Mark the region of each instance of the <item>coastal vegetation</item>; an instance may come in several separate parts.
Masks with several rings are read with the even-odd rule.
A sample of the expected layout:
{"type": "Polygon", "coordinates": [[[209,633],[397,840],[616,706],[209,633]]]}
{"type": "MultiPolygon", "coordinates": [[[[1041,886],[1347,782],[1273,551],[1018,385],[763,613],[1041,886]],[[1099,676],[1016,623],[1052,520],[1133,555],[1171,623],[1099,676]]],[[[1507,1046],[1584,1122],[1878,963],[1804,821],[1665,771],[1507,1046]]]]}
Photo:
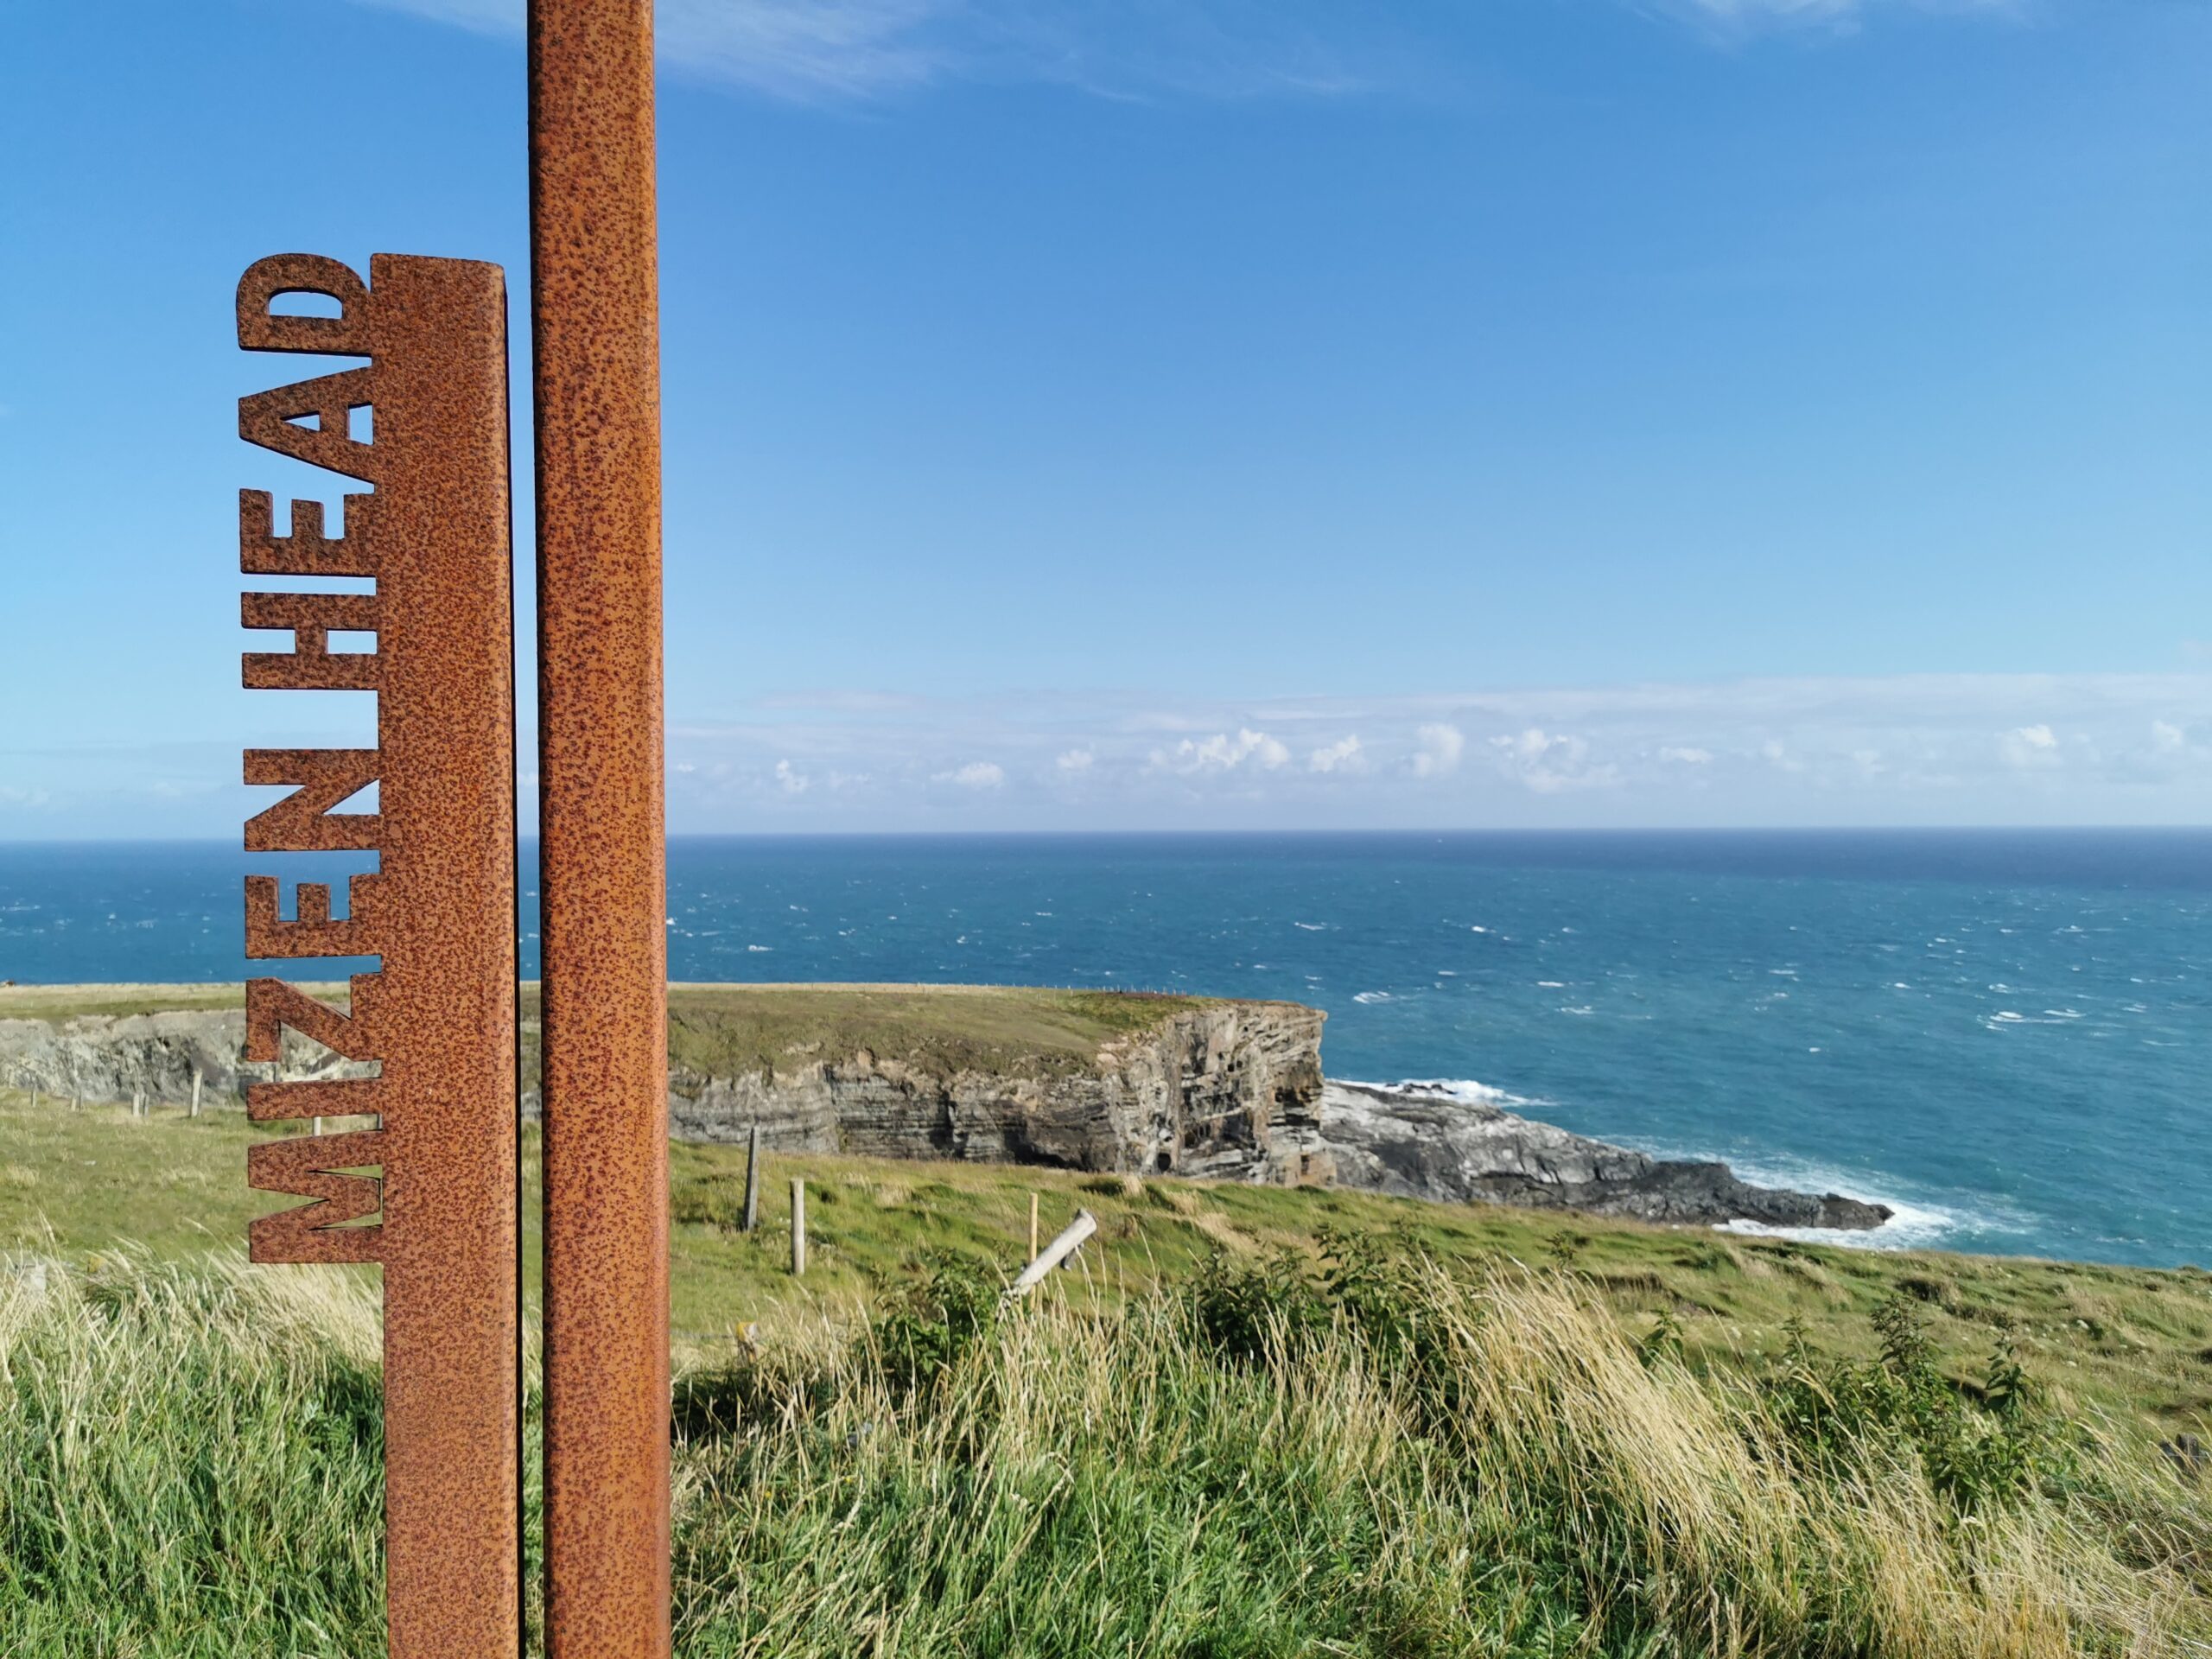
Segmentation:
{"type": "MultiPolygon", "coordinates": [[[[1345,1192],[830,1157],[773,1159],[761,1231],[739,1231],[741,1151],[675,1147],[678,1650],[687,1655],[1854,1654],[2200,1653],[2212,1638],[2212,1496],[2190,1451],[2212,1406],[2212,1275],[1869,1250],[1345,1192]],[[1029,1305],[1002,1313],[998,1289],[1023,1258],[1031,1192],[1052,1227],[1081,1205],[1100,1217],[1099,1236],[1029,1305]],[[809,1181],[812,1268],[793,1281],[783,1251],[785,1177],[809,1181]]],[[[245,1268],[234,1243],[263,1199],[243,1190],[240,1117],[57,1102],[0,1091],[0,1651],[26,1656],[353,1654],[378,1649],[379,1428],[373,1275],[364,1270],[245,1268]]]]}

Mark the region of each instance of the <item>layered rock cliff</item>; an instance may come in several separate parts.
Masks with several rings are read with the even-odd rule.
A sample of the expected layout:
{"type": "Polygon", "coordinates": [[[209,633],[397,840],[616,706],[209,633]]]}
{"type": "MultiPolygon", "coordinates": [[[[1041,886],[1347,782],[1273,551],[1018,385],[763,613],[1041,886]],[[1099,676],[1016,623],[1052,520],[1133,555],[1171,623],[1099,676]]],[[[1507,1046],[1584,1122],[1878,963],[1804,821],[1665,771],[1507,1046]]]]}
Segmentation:
{"type": "MultiPolygon", "coordinates": [[[[1662,1160],[1438,1090],[1325,1081],[1319,1056],[1324,1014],[1300,1004],[972,988],[880,987],[685,987],[671,990],[671,1132],[691,1141],[741,1142],[756,1125],[771,1149],[1049,1165],[1089,1170],[1286,1183],[1332,1182],[1411,1197],[1570,1209],[1669,1223],[1755,1222],[1782,1226],[1867,1230],[1889,1219],[1888,1209],[1843,1197],[1755,1186],[1719,1164],[1662,1160]]],[[[281,1067],[245,1064],[242,1010],[66,1013],[15,1019],[0,1001],[0,1083],[90,1100],[187,1101],[197,1074],[212,1104],[230,1103],[262,1077],[339,1077],[368,1073],[289,1031],[281,1067]]],[[[537,1023],[525,998],[524,1112],[536,1115],[537,1023]]]]}
{"type": "Polygon", "coordinates": [[[281,1075],[289,1078],[334,1078],[374,1075],[373,1065],[344,1060],[289,1029],[283,1032],[283,1064],[273,1068],[244,1061],[245,1024],[243,1010],[181,1010],[118,1014],[86,1014],[57,1020],[0,1017],[0,1084],[89,1102],[127,1101],[140,1094],[153,1102],[181,1103],[190,1100],[197,1075],[207,1103],[239,1104],[246,1084],[281,1075]]]}
{"type": "Polygon", "coordinates": [[[686,1141],[741,1142],[756,1123],[771,1147],[876,1155],[1044,1164],[1082,1169],[1277,1181],[1302,1179],[1319,1127],[1320,1012],[1294,1003],[1203,1002],[1167,1014],[1149,1028],[1108,1039],[1082,1070],[1002,1061],[991,1068],[951,1067],[863,1047],[843,1058],[798,1057],[765,1069],[719,1076],[678,1064],[671,1067],[671,1133],[686,1141]]]}

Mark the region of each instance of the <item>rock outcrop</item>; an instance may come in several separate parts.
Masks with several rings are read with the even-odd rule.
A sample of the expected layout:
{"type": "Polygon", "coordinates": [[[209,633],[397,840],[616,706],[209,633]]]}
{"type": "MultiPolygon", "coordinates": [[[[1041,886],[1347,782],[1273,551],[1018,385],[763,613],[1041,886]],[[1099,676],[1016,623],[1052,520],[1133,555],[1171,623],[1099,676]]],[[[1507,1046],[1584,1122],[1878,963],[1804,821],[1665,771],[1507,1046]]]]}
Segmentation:
{"type": "MultiPolygon", "coordinates": [[[[1328,1182],[1434,1200],[1494,1202],[1692,1224],[1745,1220],[1778,1226],[1861,1230],[1879,1226],[1891,1213],[1879,1204],[1753,1185],[1719,1164],[1662,1160],[1436,1090],[1324,1081],[1319,1057],[1324,1014],[1296,1003],[1179,999],[1155,1021],[1102,1042],[1087,1060],[1004,1058],[981,1068],[868,1049],[794,1052],[725,1075],[673,1065],[668,1100],[672,1135],[693,1141],[742,1142],[755,1124],[773,1149],[1047,1165],[1097,1171],[1299,1184],[1328,1182]]],[[[288,1030],[281,1067],[244,1063],[244,1014],[232,1010],[0,1020],[0,1083],[90,1100],[188,1101],[197,1073],[211,1105],[236,1101],[246,1084],[270,1076],[336,1078],[371,1073],[288,1030]]],[[[537,1109],[534,1088],[523,1097],[526,1115],[537,1109]]]]}
{"type": "Polygon", "coordinates": [[[1290,1002],[1211,1002],[1168,1015],[1155,1027],[1104,1043],[1089,1069],[1066,1075],[1047,1067],[944,1071],[869,1052],[726,1077],[674,1068],[671,1076],[671,1133],[686,1141],[740,1142],[755,1123],[776,1148],[1059,1166],[1090,1170],[1277,1181],[1308,1179],[1305,1160],[1319,1133],[1320,1012],[1290,1002]]]}
{"type": "Polygon", "coordinates": [[[154,1012],[121,1015],[83,1014],[64,1020],[0,1018],[0,1083],[87,1101],[128,1101],[138,1093],[158,1103],[189,1101],[197,1073],[207,1101],[239,1103],[246,1084],[273,1078],[338,1078],[375,1075],[372,1064],[345,1060],[288,1028],[283,1033],[283,1063],[274,1067],[244,1061],[245,1018],[242,1010],[154,1012]]]}
{"type": "Polygon", "coordinates": [[[1815,1195],[1745,1183],[1724,1163],[1665,1160],[1522,1117],[1497,1106],[1418,1085],[1393,1088],[1330,1081],[1323,1094],[1321,1154],[1332,1160],[1338,1183],[1409,1196],[1452,1201],[1483,1201],[1577,1211],[1657,1222],[1714,1224],[1741,1220],[1787,1227],[1859,1230],[1878,1227],[1893,1213],[1886,1207],[1834,1194],[1815,1195]]]}

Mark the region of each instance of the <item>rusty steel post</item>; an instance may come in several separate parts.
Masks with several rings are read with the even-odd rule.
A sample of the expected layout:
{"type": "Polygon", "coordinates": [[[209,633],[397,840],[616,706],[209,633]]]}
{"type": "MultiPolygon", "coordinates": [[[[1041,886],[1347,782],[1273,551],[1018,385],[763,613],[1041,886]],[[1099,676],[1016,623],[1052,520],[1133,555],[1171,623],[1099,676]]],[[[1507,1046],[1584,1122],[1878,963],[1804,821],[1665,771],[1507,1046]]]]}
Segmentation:
{"type": "Polygon", "coordinates": [[[387,1601],[391,1659],[479,1659],[520,1651],[518,1189],[516,1092],[513,717],[505,286],[499,267],[466,261],[375,255],[369,281],[327,257],[283,254],[251,266],[238,290],[238,343],[245,349],[367,357],[369,364],[240,400],[242,437],[375,486],[345,498],[342,532],[328,536],[321,503],[295,500],[281,535],[269,493],[240,493],[240,560],[247,574],[287,578],[372,577],[373,594],[281,591],[243,596],[246,626],[289,631],[292,649],[245,656],[248,687],[371,690],[377,697],[376,749],[247,751],[245,781],[292,790],[245,825],[249,853],[375,850],[378,869],[350,879],[346,916],[335,918],[328,884],[300,883],[296,916],[281,917],[275,875],[246,879],[246,956],[258,960],[375,955],[380,969],[355,977],[346,1005],[324,1004],[283,979],[247,983],[246,1058],[276,1062],[288,1026],[343,1057],[379,1063],[374,1077],[252,1084],[247,1110],[257,1122],[371,1116],[377,1128],[264,1141],[248,1149],[250,1185],[314,1200],[251,1224],[255,1262],[378,1262],[384,1277],[387,1601]],[[337,301],[335,317],[271,313],[273,300],[302,292],[337,301]],[[373,652],[332,651],[332,632],[372,631],[373,652]],[[372,440],[353,437],[351,412],[372,409],[372,440]],[[373,783],[375,810],[336,810],[373,783]]]}
{"type": "Polygon", "coordinates": [[[670,1343],[659,437],[652,10],[650,0],[530,0],[529,116],[538,559],[545,1309],[547,1647],[549,1659],[664,1659],[670,1650],[670,1343]]]}

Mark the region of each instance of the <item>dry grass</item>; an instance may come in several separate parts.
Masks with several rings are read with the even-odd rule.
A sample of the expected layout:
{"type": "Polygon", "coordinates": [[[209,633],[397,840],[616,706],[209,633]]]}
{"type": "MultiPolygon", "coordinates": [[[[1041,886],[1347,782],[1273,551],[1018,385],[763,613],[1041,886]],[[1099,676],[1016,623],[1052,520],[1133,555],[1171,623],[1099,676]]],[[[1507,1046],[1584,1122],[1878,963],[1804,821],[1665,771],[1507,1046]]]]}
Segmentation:
{"type": "MultiPolygon", "coordinates": [[[[1754,1379],[1700,1375],[1637,1349],[1585,1285],[1550,1272],[1412,1263],[1387,1288],[1300,1315],[1259,1277],[1213,1281],[1211,1292],[1043,1298],[1000,1319],[990,1285],[950,1273],[887,1318],[797,1319],[762,1345],[695,1356],[678,1390],[677,1616],[682,1656],[1090,1658],[1094,1656],[1853,1656],[1855,1659],[2052,1659],[2075,1654],[2202,1655],[2212,1635],[2212,1515],[2137,1439],[2094,1424],[2077,1427],[2069,1471],[2003,1501],[1962,1503],[1932,1480],[1910,1442],[1866,1429],[1821,1463],[1806,1461],[1754,1379]]],[[[331,1273],[122,1260],[0,1279],[0,1649],[14,1656],[358,1655],[379,1651],[373,1305],[356,1281],[331,1273]]]]}

